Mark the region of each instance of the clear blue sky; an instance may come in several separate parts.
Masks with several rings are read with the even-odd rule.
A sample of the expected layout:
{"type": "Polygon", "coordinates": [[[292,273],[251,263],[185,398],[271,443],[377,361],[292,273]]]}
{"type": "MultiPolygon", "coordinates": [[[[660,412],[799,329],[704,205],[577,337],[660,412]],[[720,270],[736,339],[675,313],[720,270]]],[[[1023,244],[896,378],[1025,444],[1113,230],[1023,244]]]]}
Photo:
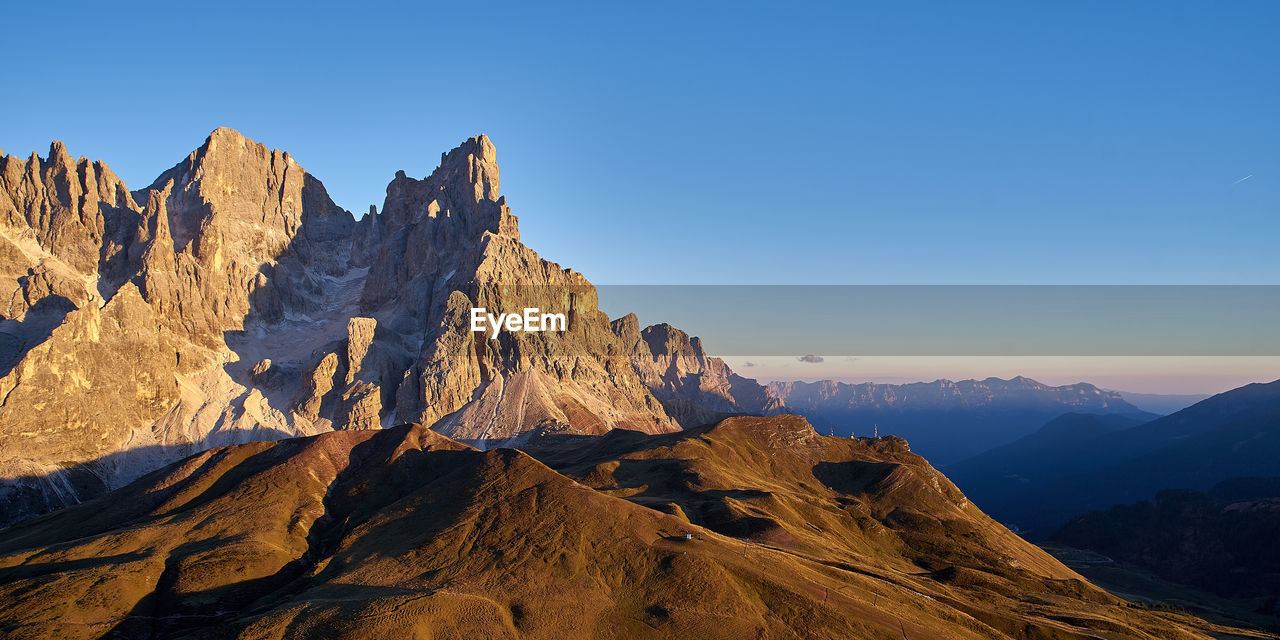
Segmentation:
{"type": "Polygon", "coordinates": [[[489,133],[498,148],[504,188],[532,248],[603,283],[1278,283],[1280,265],[1280,2],[1160,2],[833,3],[783,9],[782,3],[589,3],[551,8],[539,3],[453,3],[370,8],[357,3],[276,5],[168,2],[128,8],[110,3],[12,3],[0,19],[6,62],[0,102],[0,149],[23,155],[62,138],[74,154],[105,159],[133,188],[143,187],[223,124],[292,154],[327,185],[336,202],[358,214],[381,200],[395,170],[426,175],[444,151],[474,133],[489,133]]]}

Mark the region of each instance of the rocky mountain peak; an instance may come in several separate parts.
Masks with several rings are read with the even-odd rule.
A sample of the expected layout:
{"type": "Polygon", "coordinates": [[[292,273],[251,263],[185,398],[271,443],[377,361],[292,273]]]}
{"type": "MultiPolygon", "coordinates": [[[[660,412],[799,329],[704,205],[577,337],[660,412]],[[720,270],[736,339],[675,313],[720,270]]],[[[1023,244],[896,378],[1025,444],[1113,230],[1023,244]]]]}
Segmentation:
{"type": "Polygon", "coordinates": [[[643,342],[638,318],[635,313],[629,313],[611,322],[611,329],[623,342],[631,351],[636,352],[641,349],[647,350],[647,343],[643,342]]]}
{"type": "Polygon", "coordinates": [[[684,359],[701,360],[705,358],[700,339],[695,337],[691,339],[687,333],[666,323],[660,323],[645,328],[642,332],[642,337],[648,345],[651,353],[658,357],[666,359],[684,359]]]}
{"type": "Polygon", "coordinates": [[[51,142],[48,157],[48,163],[51,165],[58,165],[69,168],[75,166],[75,161],[68,151],[66,145],[61,141],[55,140],[51,142]]]}
{"type": "Polygon", "coordinates": [[[95,463],[93,475],[108,483],[147,470],[153,462],[182,454],[186,445],[205,441],[210,431],[221,429],[229,441],[254,439],[255,430],[280,423],[257,391],[235,386],[224,366],[240,357],[226,341],[252,324],[277,323],[291,314],[306,315],[327,307],[324,279],[346,271],[353,219],[330,201],[322,186],[285,153],[269,149],[229,129],[220,129],[149,188],[132,193],[104,163],[73,159],[63,143],[53,142],[48,159],[0,157],[0,275],[10,288],[0,294],[9,304],[0,311],[0,386],[7,400],[0,404],[0,477],[14,478],[29,472],[55,486],[66,464],[95,463]],[[227,413],[198,415],[201,406],[225,406],[227,413]],[[56,423],[35,407],[60,406],[56,423]]]}
{"type": "Polygon", "coordinates": [[[10,300],[9,309],[0,311],[6,317],[20,317],[39,300],[55,292],[75,304],[83,303],[93,295],[81,278],[95,277],[102,262],[109,262],[116,249],[112,245],[118,230],[130,226],[136,206],[124,185],[104,163],[72,158],[63,142],[53,141],[47,158],[41,159],[34,150],[27,160],[12,156],[0,156],[0,233],[4,236],[2,253],[10,259],[3,271],[16,277],[31,276],[21,286],[22,294],[10,300]]]}
{"type": "Polygon", "coordinates": [[[432,174],[439,176],[439,179],[448,181],[461,180],[472,185],[476,200],[486,199],[497,201],[500,197],[500,184],[496,148],[487,136],[481,134],[469,139],[450,152],[442,153],[440,167],[432,174]]]}
{"type": "Polygon", "coordinates": [[[236,144],[253,144],[253,142],[247,138],[239,131],[230,127],[225,126],[221,126],[214,129],[206,138],[206,146],[211,148],[219,143],[236,144]]]}
{"type": "Polygon", "coordinates": [[[399,170],[388,186],[386,198],[380,212],[372,212],[363,219],[357,232],[355,261],[370,268],[369,284],[362,293],[361,306],[368,313],[394,300],[407,301],[409,307],[424,309],[436,280],[452,273],[475,273],[489,256],[523,247],[519,242],[518,220],[499,192],[499,172],[495,147],[487,137],[480,135],[469,139],[453,150],[441,155],[441,165],[420,181],[399,170]]]}
{"type": "Polygon", "coordinates": [[[700,339],[666,323],[655,324],[641,330],[636,315],[630,313],[611,322],[611,329],[629,353],[633,369],[642,382],[651,389],[668,413],[686,428],[710,423],[729,415],[747,413],[756,414],[774,410],[778,407],[765,388],[755,381],[735,374],[721,359],[707,355],[700,339]]]}
{"type": "Polygon", "coordinates": [[[256,142],[229,128],[223,127],[214,130],[185,160],[162,174],[148,189],[162,191],[170,181],[174,184],[168,208],[176,251],[180,250],[212,226],[257,260],[269,259],[283,251],[302,227],[305,205],[312,204],[312,214],[321,218],[340,216],[340,209],[330,201],[320,185],[287,153],[256,142]]]}
{"type": "Polygon", "coordinates": [[[113,487],[163,463],[212,446],[346,429],[372,429],[400,422],[426,423],[445,435],[483,443],[561,432],[600,434],[619,428],[658,433],[765,406],[763,387],[736,376],[685,333],[665,325],[642,332],[634,315],[615,328],[599,308],[595,288],[580,274],[543,259],[520,240],[516,218],[501,193],[496,148],[486,135],[475,136],[442,155],[440,166],[420,180],[399,172],[388,186],[386,200],[357,223],[292,156],[221,127],[148,188],[130,194],[104,164],[72,160],[63,145],[54,144],[48,161],[0,157],[0,271],[20,301],[0,327],[0,476],[39,479],[0,485],[0,500],[30,513],[84,495],[62,491],[69,479],[86,473],[113,487]],[[470,330],[470,308],[501,314],[532,308],[568,317],[563,328],[489,336],[470,330]],[[22,315],[44,297],[54,301],[35,323],[22,315]],[[55,425],[40,407],[60,406],[55,425]]]}

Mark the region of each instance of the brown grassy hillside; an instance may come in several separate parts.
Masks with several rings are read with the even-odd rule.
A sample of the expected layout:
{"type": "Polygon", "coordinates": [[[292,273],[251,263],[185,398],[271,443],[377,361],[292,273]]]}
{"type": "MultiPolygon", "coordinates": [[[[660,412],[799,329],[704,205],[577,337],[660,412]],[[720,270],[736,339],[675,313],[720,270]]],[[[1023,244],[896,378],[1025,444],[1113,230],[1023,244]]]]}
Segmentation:
{"type": "Polygon", "coordinates": [[[818,436],[800,417],[732,418],[712,427],[656,437],[620,432],[597,438],[545,437],[527,452],[505,449],[479,452],[416,425],[214,449],[163,469],[99,500],[22,523],[0,534],[0,631],[12,638],[595,638],[1207,638],[1213,627],[1193,617],[1129,607],[990,520],[899,439],[853,440],[818,436]]]}

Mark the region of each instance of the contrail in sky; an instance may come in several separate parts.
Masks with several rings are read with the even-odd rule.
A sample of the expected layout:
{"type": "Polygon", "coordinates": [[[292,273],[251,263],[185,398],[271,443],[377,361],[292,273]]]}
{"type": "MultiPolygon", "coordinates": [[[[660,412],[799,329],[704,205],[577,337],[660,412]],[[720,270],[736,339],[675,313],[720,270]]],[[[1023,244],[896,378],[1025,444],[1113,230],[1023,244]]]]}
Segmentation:
{"type": "Polygon", "coordinates": [[[1249,179],[1253,177],[1253,173],[1248,175],[1234,182],[1233,184],[1238,184],[1249,179]]]}

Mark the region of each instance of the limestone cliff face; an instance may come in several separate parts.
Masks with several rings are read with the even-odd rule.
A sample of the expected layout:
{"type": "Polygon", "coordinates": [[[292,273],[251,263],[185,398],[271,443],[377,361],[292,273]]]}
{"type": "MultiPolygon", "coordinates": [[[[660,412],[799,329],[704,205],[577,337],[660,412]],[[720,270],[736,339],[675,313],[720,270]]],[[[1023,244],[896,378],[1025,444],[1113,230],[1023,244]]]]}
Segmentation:
{"type": "Polygon", "coordinates": [[[242,330],[247,319],[276,324],[287,314],[321,311],[323,306],[322,278],[346,272],[353,217],[330,201],[320,182],[306,173],[289,154],[257,144],[224,127],[213,132],[206,143],[144,190],[151,195],[144,213],[148,225],[136,242],[140,255],[140,285],[154,309],[207,349],[220,349],[225,332],[242,330]]]}
{"type": "Polygon", "coordinates": [[[495,146],[482,135],[441,156],[441,166],[420,181],[399,172],[391,182],[382,208],[355,222],[289,154],[265,147],[229,129],[218,129],[197,149],[148,187],[132,193],[101,161],[73,160],[61,143],[53,143],[48,158],[0,156],[0,480],[0,500],[14,513],[40,511],[118,485],[168,461],[211,446],[405,422],[422,422],[452,437],[488,442],[550,431],[598,434],[618,427],[660,433],[737,406],[714,381],[703,395],[686,397],[677,392],[689,370],[724,379],[728,370],[693,347],[635,366],[633,358],[654,356],[616,332],[598,306],[595,289],[581,274],[544,260],[520,241],[517,221],[501,194],[495,146]],[[529,307],[567,316],[564,330],[491,336],[470,331],[471,307],[518,313],[529,307]],[[710,411],[677,403],[717,400],[710,411]]]}
{"type": "Polygon", "coordinates": [[[27,161],[13,156],[0,156],[0,223],[6,227],[6,255],[16,251],[26,254],[26,259],[51,259],[80,274],[95,275],[103,258],[104,241],[118,229],[118,210],[137,211],[138,207],[123,183],[104,163],[71,158],[62,142],[53,142],[47,159],[42,159],[33,152],[27,161]]]}
{"type": "Polygon", "coordinates": [[[272,152],[228,129],[219,129],[190,156],[147,189],[133,193],[101,162],[73,161],[61,143],[53,143],[48,159],[0,158],[0,271],[13,291],[0,328],[0,376],[0,473],[25,502],[54,494],[73,501],[85,488],[68,484],[65,470],[76,469],[80,485],[112,485],[198,447],[316,432],[313,424],[262,416],[260,397],[233,382],[223,367],[237,358],[226,339],[254,317],[275,321],[287,313],[314,308],[320,290],[315,278],[342,268],[353,222],[287,154],[272,152]]]}
{"type": "Polygon", "coordinates": [[[122,417],[138,419],[164,408],[173,391],[174,348],[156,329],[156,319],[133,285],[123,286],[128,247],[141,220],[141,209],[126,188],[104,163],[72,159],[62,144],[55,141],[45,159],[34,154],[26,161],[13,156],[0,157],[0,268],[4,289],[0,327],[0,455],[6,475],[42,472],[50,461],[74,460],[103,451],[96,446],[100,431],[113,429],[106,421],[122,417]]]}
{"type": "Polygon", "coordinates": [[[141,211],[126,188],[104,163],[72,158],[62,143],[54,142],[45,160],[33,153],[28,160],[0,154],[0,362],[0,371],[9,372],[24,344],[40,342],[72,310],[95,301],[99,307],[105,294],[95,286],[100,280],[107,290],[116,287],[123,278],[117,265],[141,211]]]}
{"type": "Polygon", "coordinates": [[[783,407],[757,381],[738,376],[720,359],[706,355],[701,340],[665,323],[654,325],[641,330],[635,314],[629,314],[612,322],[611,327],[629,352],[632,365],[637,375],[662,403],[669,414],[685,427],[705,425],[735,414],[760,414],[778,411],[783,407]]]}
{"type": "MultiPolygon", "coordinates": [[[[438,169],[420,181],[399,173],[388,187],[383,209],[364,218],[357,235],[365,252],[354,255],[354,263],[368,265],[359,301],[360,313],[376,319],[381,330],[373,344],[388,354],[378,372],[364,377],[358,391],[350,381],[341,393],[376,397],[385,421],[425,423],[452,437],[468,439],[505,439],[544,428],[598,434],[617,427],[657,433],[678,427],[626,364],[628,354],[610,330],[608,318],[598,310],[595,290],[582,275],[544,260],[520,242],[517,220],[499,192],[499,173],[494,145],[482,135],[445,154],[438,169]],[[548,333],[502,333],[497,340],[470,330],[469,310],[474,307],[513,313],[531,307],[568,316],[567,331],[548,333]]],[[[336,422],[355,419],[342,402],[336,422]]],[[[357,414],[374,406],[370,399],[357,414]]]]}

